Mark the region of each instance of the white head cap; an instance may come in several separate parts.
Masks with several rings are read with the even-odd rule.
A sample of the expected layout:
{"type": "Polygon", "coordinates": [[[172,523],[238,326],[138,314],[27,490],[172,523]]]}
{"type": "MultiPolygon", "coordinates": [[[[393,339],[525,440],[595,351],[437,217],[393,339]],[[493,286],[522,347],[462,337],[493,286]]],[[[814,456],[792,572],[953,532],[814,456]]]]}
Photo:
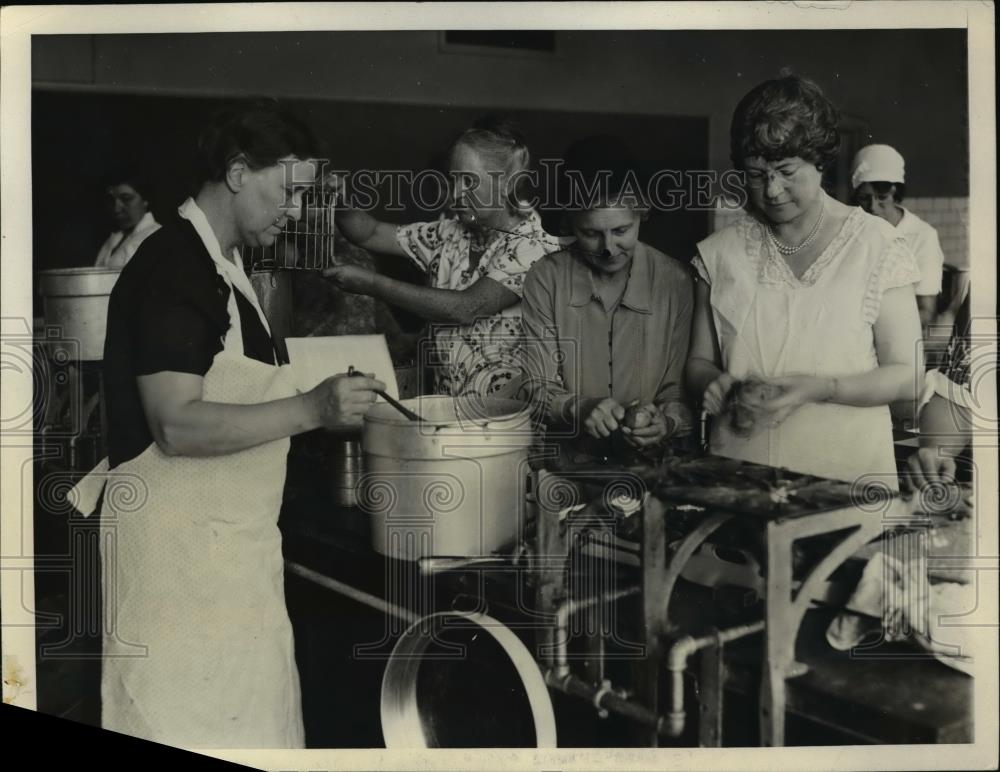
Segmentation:
{"type": "Polygon", "coordinates": [[[903,158],[893,147],[883,144],[871,144],[858,151],[853,160],[851,180],[852,185],[855,189],[865,182],[905,183],[905,163],[903,158]]]}

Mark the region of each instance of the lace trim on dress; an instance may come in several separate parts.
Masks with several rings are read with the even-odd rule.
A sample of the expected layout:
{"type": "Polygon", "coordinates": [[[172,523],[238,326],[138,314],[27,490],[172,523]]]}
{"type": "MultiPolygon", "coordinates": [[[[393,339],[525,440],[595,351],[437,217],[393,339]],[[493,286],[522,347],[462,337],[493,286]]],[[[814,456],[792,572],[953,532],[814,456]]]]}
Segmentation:
{"type": "Polygon", "coordinates": [[[869,279],[863,303],[863,319],[870,324],[874,324],[880,312],[881,300],[886,290],[920,282],[920,272],[911,251],[902,236],[896,236],[880,258],[876,267],[869,279]]]}
{"type": "Polygon", "coordinates": [[[800,278],[796,278],[790,267],[767,237],[765,226],[748,215],[746,238],[747,251],[758,267],[758,278],[762,283],[783,284],[792,287],[812,286],[818,280],[825,269],[841,252],[846,245],[858,232],[865,216],[861,209],[853,209],[838,232],[820,255],[800,278]]]}
{"type": "Polygon", "coordinates": [[[747,258],[759,280],[765,277],[762,264],[763,241],[766,237],[762,224],[751,215],[746,213],[737,220],[735,224],[738,234],[743,243],[747,258]]]}

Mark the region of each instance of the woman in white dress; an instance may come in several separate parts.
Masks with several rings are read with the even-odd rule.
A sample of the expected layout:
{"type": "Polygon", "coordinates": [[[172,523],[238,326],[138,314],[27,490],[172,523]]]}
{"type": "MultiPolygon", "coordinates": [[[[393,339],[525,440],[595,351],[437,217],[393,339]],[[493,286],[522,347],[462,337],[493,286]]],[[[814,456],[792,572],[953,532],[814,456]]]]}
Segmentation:
{"type": "Polygon", "coordinates": [[[737,106],[731,126],[731,160],[745,174],[746,214],[700,243],[693,263],[698,273],[691,347],[686,370],[687,385],[709,415],[721,416],[734,385],[748,379],[770,383],[775,393],[758,406],[759,424],[755,432],[738,431],[720,417],[713,421],[709,447],[713,453],[853,482],[898,487],[888,404],[916,398],[922,369],[921,329],[913,290],[921,275],[902,236],[884,220],[837,202],[822,190],[822,174],[836,156],[839,144],[837,111],[815,83],[797,76],[787,76],[758,85],[737,106]]]}

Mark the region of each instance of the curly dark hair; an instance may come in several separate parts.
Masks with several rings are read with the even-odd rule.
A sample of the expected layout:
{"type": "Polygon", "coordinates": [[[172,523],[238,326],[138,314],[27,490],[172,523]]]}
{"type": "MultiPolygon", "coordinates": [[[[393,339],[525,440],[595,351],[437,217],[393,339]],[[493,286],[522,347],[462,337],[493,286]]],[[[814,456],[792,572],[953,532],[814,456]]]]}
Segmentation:
{"type": "Polygon", "coordinates": [[[735,109],[730,130],[731,158],[736,168],[743,169],[747,158],[760,157],[772,162],[786,158],[799,157],[812,163],[822,170],[828,167],[838,155],[840,140],[838,127],[840,120],[839,111],[826,97],[815,82],[795,74],[783,74],[783,76],[760,84],[744,96],[735,109]]]}
{"type": "Polygon", "coordinates": [[[309,127],[275,100],[262,100],[249,105],[243,105],[216,113],[198,138],[198,184],[222,181],[232,161],[242,156],[251,169],[257,170],[274,165],[283,157],[294,156],[300,159],[323,158],[323,147],[309,127]]]}
{"type": "MultiPolygon", "coordinates": [[[[906,192],[906,187],[904,183],[896,183],[880,181],[874,181],[867,184],[870,184],[878,196],[883,197],[893,192],[894,203],[900,203],[904,200],[906,192]]],[[[855,196],[860,187],[854,189],[855,196]]]]}

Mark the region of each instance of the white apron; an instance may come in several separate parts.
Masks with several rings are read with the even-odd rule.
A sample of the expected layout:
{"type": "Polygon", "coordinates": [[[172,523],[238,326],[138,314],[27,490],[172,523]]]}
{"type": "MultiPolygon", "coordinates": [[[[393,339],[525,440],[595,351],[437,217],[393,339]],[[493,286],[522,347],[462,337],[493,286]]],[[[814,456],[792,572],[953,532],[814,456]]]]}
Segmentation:
{"type": "MultiPolygon", "coordinates": [[[[168,457],[153,443],[140,455],[108,472],[106,459],[77,489],[80,512],[93,512],[102,483],[107,480],[101,525],[105,622],[102,685],[102,727],[180,747],[299,748],[304,746],[299,679],[294,657],[293,634],[285,606],[281,538],[277,525],[285,478],[288,438],[218,457],[168,457]]],[[[241,288],[263,319],[254,291],[242,270],[212,257],[231,290],[228,307],[231,328],[204,379],[204,400],[249,405],[294,395],[288,366],[275,367],[245,356],[234,284],[241,288]]]]}

